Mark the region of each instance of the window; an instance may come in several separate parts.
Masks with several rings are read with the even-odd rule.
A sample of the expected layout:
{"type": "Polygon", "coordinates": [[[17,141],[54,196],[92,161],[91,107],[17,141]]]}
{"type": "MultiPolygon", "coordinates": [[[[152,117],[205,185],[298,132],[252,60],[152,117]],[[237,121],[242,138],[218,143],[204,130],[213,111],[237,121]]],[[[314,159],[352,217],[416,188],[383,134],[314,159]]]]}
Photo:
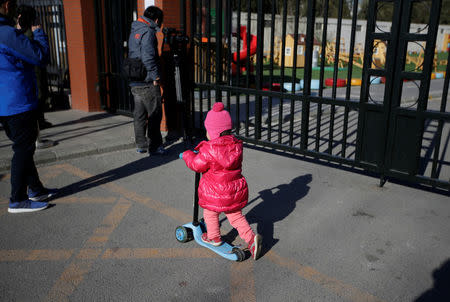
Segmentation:
{"type": "Polygon", "coordinates": [[[314,25],[316,26],[316,30],[322,30],[323,28],[323,26],[322,28],[323,24],[319,22],[318,22],[314,25]]]}
{"type": "Polygon", "coordinates": [[[356,25],[356,31],[358,32],[362,31],[362,25],[356,25]]]}
{"type": "Polygon", "coordinates": [[[290,47],[286,47],[285,50],[285,55],[287,56],[291,56],[291,48],[290,47]]]}
{"type": "Polygon", "coordinates": [[[297,51],[297,55],[303,55],[304,51],[304,47],[302,46],[298,46],[297,51]]]}

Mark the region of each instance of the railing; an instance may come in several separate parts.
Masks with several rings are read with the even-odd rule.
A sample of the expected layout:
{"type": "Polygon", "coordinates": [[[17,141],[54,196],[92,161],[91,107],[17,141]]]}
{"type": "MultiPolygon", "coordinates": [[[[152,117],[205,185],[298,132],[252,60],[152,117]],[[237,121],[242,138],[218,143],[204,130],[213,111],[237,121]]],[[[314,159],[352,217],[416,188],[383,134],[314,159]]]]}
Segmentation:
{"type": "Polygon", "coordinates": [[[432,70],[438,23],[442,1],[391,1],[385,0],[369,1],[366,20],[357,18],[361,3],[357,1],[294,1],[292,8],[287,1],[254,1],[191,0],[190,35],[193,47],[193,91],[190,102],[192,127],[201,129],[207,112],[215,101],[223,101],[233,118],[235,134],[247,142],[300,154],[378,173],[382,184],[388,177],[450,190],[450,157],[448,148],[450,135],[450,112],[447,100],[449,85],[449,65],[448,61],[437,70],[432,70]],[[422,41],[426,43],[423,53],[423,70],[405,73],[405,61],[422,41]],[[427,31],[419,33],[410,19],[412,9],[418,9],[428,16],[427,31]],[[391,11],[391,21],[376,19],[387,6],[391,11]],[[433,73],[442,76],[446,70],[446,77],[430,81],[433,73]],[[357,34],[363,28],[366,35],[357,34]]]}
{"type": "Polygon", "coordinates": [[[137,1],[131,1],[113,0],[107,1],[95,0],[94,5],[96,12],[96,23],[97,51],[99,64],[98,68],[100,77],[99,82],[99,87],[102,107],[108,111],[115,112],[126,115],[132,115],[134,105],[131,92],[129,88],[126,80],[121,74],[121,65],[128,52],[127,44],[131,28],[131,23],[137,19],[137,1]]]}
{"type": "Polygon", "coordinates": [[[68,69],[69,71],[67,52],[65,25],[63,2],[62,0],[19,0],[18,5],[24,4],[32,6],[36,9],[38,17],[44,30],[48,36],[50,45],[50,62],[47,67],[49,84],[50,91],[62,93],[64,89],[70,88],[68,69]]]}

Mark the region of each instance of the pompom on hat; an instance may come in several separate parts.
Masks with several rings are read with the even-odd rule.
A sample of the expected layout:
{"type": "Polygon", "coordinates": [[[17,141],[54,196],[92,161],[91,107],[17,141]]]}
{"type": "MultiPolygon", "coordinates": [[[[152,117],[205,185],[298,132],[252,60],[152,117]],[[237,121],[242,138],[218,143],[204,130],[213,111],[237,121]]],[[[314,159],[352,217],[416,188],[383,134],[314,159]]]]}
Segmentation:
{"type": "Polygon", "coordinates": [[[206,129],[209,135],[211,140],[218,138],[223,131],[232,129],[232,120],[230,115],[228,111],[224,110],[224,106],[222,102],[216,102],[208,113],[204,123],[206,129]]]}

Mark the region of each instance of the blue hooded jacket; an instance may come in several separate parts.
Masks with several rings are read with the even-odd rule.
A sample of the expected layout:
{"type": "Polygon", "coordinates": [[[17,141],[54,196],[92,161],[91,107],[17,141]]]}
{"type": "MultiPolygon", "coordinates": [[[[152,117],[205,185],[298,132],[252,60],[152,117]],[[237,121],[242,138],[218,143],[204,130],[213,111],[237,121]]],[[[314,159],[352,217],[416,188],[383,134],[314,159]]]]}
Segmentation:
{"type": "Polygon", "coordinates": [[[49,46],[47,37],[42,29],[38,29],[33,32],[35,40],[31,40],[20,31],[14,28],[10,20],[0,14],[0,116],[9,116],[29,111],[37,108],[38,101],[37,96],[37,85],[35,75],[34,65],[45,65],[49,57],[49,46]]]}
{"type": "Polygon", "coordinates": [[[129,86],[147,85],[148,83],[160,78],[160,60],[158,52],[158,42],[156,37],[156,33],[159,29],[158,25],[154,21],[143,16],[142,16],[137,20],[132,23],[130,36],[128,41],[129,51],[128,58],[140,58],[147,70],[147,76],[144,82],[131,82],[129,86]]]}

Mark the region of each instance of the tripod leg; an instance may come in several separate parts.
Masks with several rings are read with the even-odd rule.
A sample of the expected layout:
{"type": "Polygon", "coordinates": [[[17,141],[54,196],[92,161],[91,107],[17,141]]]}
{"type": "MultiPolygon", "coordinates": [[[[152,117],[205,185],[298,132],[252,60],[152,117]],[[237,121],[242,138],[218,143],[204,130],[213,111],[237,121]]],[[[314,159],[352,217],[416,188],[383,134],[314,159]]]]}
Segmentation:
{"type": "Polygon", "coordinates": [[[183,103],[183,97],[181,87],[181,79],[180,70],[179,66],[175,66],[175,82],[176,90],[177,102],[179,103],[183,103]]]}
{"type": "Polygon", "coordinates": [[[182,112],[183,141],[185,145],[185,148],[189,148],[191,143],[190,137],[188,136],[187,131],[188,124],[187,117],[186,104],[183,99],[181,80],[181,75],[179,66],[175,65],[175,83],[177,99],[177,103],[182,107],[181,113],[182,112]]]}

